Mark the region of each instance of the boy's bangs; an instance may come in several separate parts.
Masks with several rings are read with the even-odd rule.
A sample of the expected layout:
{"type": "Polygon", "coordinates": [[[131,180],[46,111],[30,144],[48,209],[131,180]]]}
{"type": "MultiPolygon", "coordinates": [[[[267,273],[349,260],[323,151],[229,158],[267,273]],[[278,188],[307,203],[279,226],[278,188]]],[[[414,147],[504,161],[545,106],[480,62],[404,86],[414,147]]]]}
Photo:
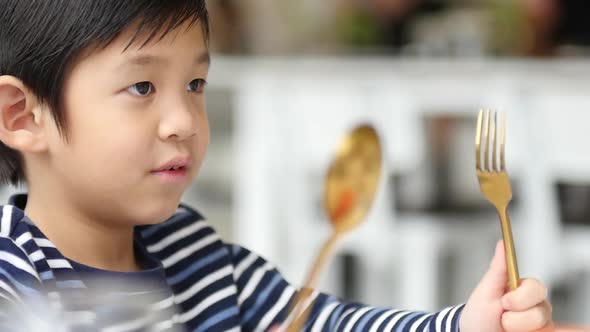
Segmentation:
{"type": "MultiPolygon", "coordinates": [[[[122,11],[128,13],[133,12],[134,16],[126,15],[122,17],[113,17],[111,22],[105,22],[104,27],[97,27],[96,32],[103,32],[95,38],[99,47],[106,47],[125,30],[131,27],[135,27],[135,32],[128,44],[126,49],[133,45],[137,45],[141,48],[153,41],[158,41],[164,38],[167,34],[185,24],[190,28],[196,24],[200,24],[207,43],[209,35],[208,15],[204,1],[169,1],[130,1],[134,3],[134,8],[121,8],[122,11]],[[140,5],[143,2],[145,6],[140,5]]],[[[127,1],[120,1],[122,7],[128,7],[127,1]]]]}

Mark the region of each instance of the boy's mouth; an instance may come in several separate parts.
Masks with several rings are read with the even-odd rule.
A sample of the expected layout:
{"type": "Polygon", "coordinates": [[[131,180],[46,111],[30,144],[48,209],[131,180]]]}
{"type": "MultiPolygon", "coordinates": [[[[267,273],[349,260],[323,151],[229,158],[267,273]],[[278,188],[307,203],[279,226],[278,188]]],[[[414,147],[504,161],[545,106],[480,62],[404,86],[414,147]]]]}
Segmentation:
{"type": "Polygon", "coordinates": [[[183,166],[175,166],[165,169],[158,170],[155,172],[168,171],[172,171],[183,170],[186,168],[183,166]]]}
{"type": "Polygon", "coordinates": [[[190,165],[190,158],[186,157],[176,157],[165,163],[158,168],[152,171],[152,173],[157,173],[178,174],[178,175],[186,173],[190,165]]]}

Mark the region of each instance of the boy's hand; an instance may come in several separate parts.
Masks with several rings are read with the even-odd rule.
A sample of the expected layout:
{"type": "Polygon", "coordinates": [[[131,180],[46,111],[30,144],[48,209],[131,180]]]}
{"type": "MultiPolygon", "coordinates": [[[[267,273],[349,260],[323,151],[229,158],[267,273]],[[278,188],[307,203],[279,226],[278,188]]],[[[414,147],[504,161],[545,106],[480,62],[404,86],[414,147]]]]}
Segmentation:
{"type": "Polygon", "coordinates": [[[526,332],[538,330],[551,324],[551,307],[547,300],[547,290],[540,282],[534,279],[523,279],[520,286],[515,290],[507,293],[507,273],[505,259],[505,252],[503,242],[499,241],[496,248],[495,255],[488,270],[470,297],[461,315],[459,323],[461,332],[526,332]]]}

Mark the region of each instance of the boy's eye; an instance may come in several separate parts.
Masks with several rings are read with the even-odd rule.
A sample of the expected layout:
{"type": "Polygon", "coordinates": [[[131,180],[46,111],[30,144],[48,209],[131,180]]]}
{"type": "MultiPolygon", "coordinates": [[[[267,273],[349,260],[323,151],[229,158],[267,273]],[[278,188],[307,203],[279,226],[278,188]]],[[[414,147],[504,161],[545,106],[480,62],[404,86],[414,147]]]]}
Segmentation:
{"type": "Polygon", "coordinates": [[[152,83],[147,81],[145,82],[140,82],[133,85],[128,88],[127,91],[132,94],[136,96],[141,96],[139,97],[147,96],[153,93],[155,89],[152,83]]]}
{"type": "Polygon", "coordinates": [[[204,89],[207,83],[204,79],[195,79],[188,84],[187,89],[188,91],[193,92],[203,92],[204,89]]]}

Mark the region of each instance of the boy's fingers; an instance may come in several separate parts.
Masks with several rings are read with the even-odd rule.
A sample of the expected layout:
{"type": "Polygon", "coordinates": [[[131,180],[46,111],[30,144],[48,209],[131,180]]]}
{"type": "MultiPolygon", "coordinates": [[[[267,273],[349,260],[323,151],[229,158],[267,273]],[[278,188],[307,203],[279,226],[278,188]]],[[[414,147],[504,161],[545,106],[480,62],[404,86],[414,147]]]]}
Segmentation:
{"type": "Polygon", "coordinates": [[[480,298],[485,298],[491,300],[498,300],[505,292],[505,286],[507,283],[507,276],[503,241],[499,240],[496,246],[495,254],[491,262],[488,270],[482,279],[482,280],[478,286],[477,292],[480,298]]]}
{"type": "Polygon", "coordinates": [[[515,290],[510,292],[503,296],[502,303],[503,308],[508,311],[524,311],[535,306],[536,305],[541,303],[547,299],[547,289],[543,286],[541,282],[535,279],[523,279],[519,287],[515,290]]]}
{"type": "Polygon", "coordinates": [[[502,316],[502,326],[506,332],[525,332],[537,330],[542,328],[551,322],[551,308],[548,302],[545,301],[528,310],[520,312],[510,311],[505,312],[502,316]]]}

